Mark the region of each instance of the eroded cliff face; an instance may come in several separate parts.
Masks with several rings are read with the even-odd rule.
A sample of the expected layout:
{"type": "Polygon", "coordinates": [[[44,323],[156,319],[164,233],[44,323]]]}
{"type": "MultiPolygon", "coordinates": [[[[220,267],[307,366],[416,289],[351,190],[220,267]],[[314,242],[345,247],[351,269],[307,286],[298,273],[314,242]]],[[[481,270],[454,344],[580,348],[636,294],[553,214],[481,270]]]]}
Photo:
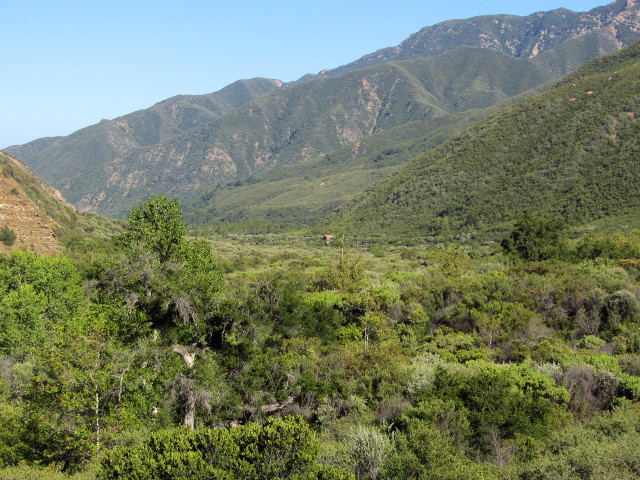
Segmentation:
{"type": "MultiPolygon", "coordinates": [[[[21,169],[25,167],[14,159],[0,153],[0,163],[3,167],[0,176],[0,227],[7,227],[16,234],[14,244],[9,246],[4,243],[0,242],[0,253],[7,254],[10,250],[19,249],[34,252],[38,254],[57,254],[61,252],[61,248],[50,225],[44,216],[23,191],[22,187],[10,174],[11,168],[21,169]]],[[[52,194],[57,193],[59,201],[64,201],[58,192],[49,191],[52,194]]]]}

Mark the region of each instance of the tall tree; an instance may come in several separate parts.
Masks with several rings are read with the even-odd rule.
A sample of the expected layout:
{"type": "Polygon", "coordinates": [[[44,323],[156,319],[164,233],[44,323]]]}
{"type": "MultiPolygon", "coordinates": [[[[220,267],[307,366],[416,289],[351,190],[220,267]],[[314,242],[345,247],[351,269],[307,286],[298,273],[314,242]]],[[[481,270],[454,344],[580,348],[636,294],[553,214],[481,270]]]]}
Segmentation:
{"type": "Polygon", "coordinates": [[[161,261],[166,261],[180,253],[184,245],[184,238],[187,233],[186,227],[182,219],[182,209],[179,201],[175,198],[171,200],[164,196],[153,196],[146,202],[133,208],[128,217],[128,231],[125,237],[129,241],[143,243],[147,249],[158,254],[161,261]]]}

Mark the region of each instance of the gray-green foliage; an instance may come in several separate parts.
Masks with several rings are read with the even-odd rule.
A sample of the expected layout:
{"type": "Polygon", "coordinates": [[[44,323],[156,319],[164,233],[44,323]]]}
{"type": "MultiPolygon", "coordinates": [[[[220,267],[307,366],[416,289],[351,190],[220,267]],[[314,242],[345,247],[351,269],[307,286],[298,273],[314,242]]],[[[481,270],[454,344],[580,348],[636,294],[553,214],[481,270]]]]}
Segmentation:
{"type": "Polygon", "coordinates": [[[613,293],[607,300],[605,307],[605,329],[614,333],[619,330],[621,324],[628,323],[638,323],[640,320],[640,302],[634,294],[627,290],[621,290],[613,293]]]}
{"type": "Polygon", "coordinates": [[[104,456],[98,476],[99,480],[119,479],[154,480],[158,478],[171,478],[177,480],[198,478],[239,479],[246,480],[271,478],[305,480],[348,480],[350,476],[316,462],[319,453],[317,439],[306,423],[299,416],[282,419],[269,419],[263,426],[253,423],[233,429],[199,429],[194,431],[182,430],[170,431],[153,434],[141,445],[113,450],[104,456]]]}
{"type": "Polygon", "coordinates": [[[378,478],[388,455],[391,449],[391,442],[385,435],[376,428],[363,425],[359,425],[353,427],[347,434],[346,441],[346,453],[349,458],[352,470],[355,474],[356,480],[368,480],[378,478]]]}

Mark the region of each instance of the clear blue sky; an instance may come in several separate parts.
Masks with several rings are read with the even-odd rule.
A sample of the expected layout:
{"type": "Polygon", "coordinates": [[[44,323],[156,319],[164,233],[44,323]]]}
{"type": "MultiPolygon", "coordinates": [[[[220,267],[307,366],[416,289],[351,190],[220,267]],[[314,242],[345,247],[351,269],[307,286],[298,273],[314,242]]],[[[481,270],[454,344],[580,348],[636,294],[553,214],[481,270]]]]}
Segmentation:
{"type": "Polygon", "coordinates": [[[608,0],[533,0],[526,2],[507,0],[468,1],[388,0],[353,1],[349,0],[295,1],[222,0],[138,1],[6,0],[2,7],[0,54],[2,73],[0,77],[0,148],[46,136],[67,135],[80,128],[138,110],[176,94],[201,94],[213,92],[238,79],[260,76],[290,81],[309,73],[342,65],[383,47],[394,46],[423,27],[449,19],[503,13],[522,15],[563,7],[582,12],[606,4],[608,0]]]}

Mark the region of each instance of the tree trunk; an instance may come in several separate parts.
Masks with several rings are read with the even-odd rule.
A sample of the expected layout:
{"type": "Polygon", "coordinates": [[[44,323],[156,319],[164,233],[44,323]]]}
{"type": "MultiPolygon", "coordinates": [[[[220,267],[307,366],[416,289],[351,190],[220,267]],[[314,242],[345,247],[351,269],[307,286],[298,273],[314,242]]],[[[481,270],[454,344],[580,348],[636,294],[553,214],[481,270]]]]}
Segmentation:
{"type": "Polygon", "coordinates": [[[185,415],[183,423],[184,425],[190,427],[188,428],[194,429],[195,418],[196,402],[196,396],[194,390],[190,389],[186,394],[185,409],[185,415]]]}
{"type": "Polygon", "coordinates": [[[189,352],[187,347],[177,344],[172,344],[172,352],[176,353],[182,357],[189,369],[193,367],[194,361],[195,363],[196,352],[189,352]]]}
{"type": "MultiPolygon", "coordinates": [[[[193,380],[188,381],[182,386],[187,390],[184,394],[184,400],[185,416],[182,424],[192,429],[194,429],[195,420],[196,400],[195,386],[193,380]]],[[[181,356],[189,369],[192,369],[195,361],[196,352],[189,352],[188,347],[177,344],[172,344],[172,351],[181,356]]]]}

